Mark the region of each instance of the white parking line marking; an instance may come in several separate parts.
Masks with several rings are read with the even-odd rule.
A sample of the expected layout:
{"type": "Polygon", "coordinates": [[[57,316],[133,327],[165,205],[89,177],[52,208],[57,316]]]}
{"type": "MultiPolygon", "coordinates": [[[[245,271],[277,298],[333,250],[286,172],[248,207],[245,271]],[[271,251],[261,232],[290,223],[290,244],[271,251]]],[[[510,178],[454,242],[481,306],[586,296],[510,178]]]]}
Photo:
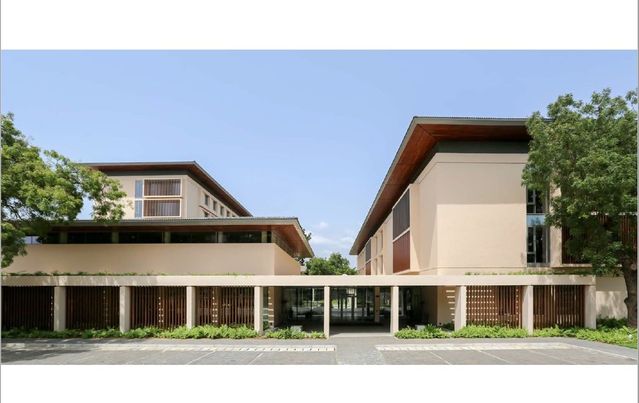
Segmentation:
{"type": "Polygon", "coordinates": [[[64,343],[7,343],[2,345],[2,350],[13,351],[45,351],[53,349],[92,351],[158,351],[162,352],[175,351],[201,351],[256,352],[330,352],[335,351],[336,345],[253,345],[249,346],[245,345],[205,344],[182,345],[168,344],[128,344],[124,343],[114,344],[96,344],[82,343],[78,344],[64,343]]]}

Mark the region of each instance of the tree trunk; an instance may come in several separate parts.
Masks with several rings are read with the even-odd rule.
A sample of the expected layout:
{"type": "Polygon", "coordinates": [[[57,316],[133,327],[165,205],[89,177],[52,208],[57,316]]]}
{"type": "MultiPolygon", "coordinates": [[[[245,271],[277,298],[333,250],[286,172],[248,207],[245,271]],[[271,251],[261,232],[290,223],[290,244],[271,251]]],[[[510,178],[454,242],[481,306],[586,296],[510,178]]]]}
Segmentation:
{"type": "Polygon", "coordinates": [[[626,261],[622,263],[622,270],[627,291],[627,296],[624,301],[626,305],[628,313],[628,323],[630,328],[637,328],[637,267],[636,262],[626,261]]]}

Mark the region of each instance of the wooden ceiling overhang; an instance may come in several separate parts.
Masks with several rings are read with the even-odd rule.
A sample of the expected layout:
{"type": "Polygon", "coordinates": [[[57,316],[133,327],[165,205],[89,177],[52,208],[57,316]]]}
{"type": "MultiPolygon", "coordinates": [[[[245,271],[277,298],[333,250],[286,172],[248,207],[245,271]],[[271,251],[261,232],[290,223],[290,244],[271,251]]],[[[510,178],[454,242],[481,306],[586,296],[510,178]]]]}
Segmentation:
{"type": "Polygon", "coordinates": [[[295,255],[301,257],[313,257],[312,248],[304,236],[300,224],[296,218],[255,218],[224,218],[160,220],[124,220],[114,224],[104,224],[89,220],[79,220],[66,225],[58,225],[53,227],[53,231],[80,231],[93,232],[109,230],[126,231],[176,231],[185,232],[226,231],[230,232],[247,231],[271,231],[279,236],[292,248],[295,255]]]}
{"type": "Polygon", "coordinates": [[[357,255],[364,247],[367,241],[376,231],[390,213],[393,206],[406,188],[418,174],[417,170],[423,169],[422,163],[436,144],[440,141],[520,141],[530,139],[525,126],[526,119],[500,118],[444,118],[414,117],[411,123],[362,226],[350,251],[351,255],[357,255]]]}
{"type": "Polygon", "coordinates": [[[238,216],[245,217],[251,217],[251,213],[210,175],[195,161],[185,161],[181,162],[133,162],[99,163],[87,163],[85,165],[105,173],[112,174],[134,172],[160,172],[164,171],[168,172],[185,171],[192,177],[198,181],[225,204],[231,208],[238,216]]]}

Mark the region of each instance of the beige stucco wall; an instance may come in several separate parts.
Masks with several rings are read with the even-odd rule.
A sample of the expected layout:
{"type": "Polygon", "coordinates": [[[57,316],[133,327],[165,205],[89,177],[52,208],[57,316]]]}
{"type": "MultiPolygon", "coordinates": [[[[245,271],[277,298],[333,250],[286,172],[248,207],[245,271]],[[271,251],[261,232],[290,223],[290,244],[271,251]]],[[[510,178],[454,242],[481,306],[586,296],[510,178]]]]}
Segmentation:
{"type": "Polygon", "coordinates": [[[597,317],[606,318],[623,318],[627,317],[627,309],[624,302],[627,294],[624,278],[622,277],[597,277],[596,284],[597,317]]]}
{"type": "Polygon", "coordinates": [[[27,256],[16,257],[13,264],[2,271],[9,272],[80,272],[95,273],[99,272],[118,273],[202,274],[247,274],[264,275],[299,274],[299,263],[276,245],[270,244],[95,244],[59,244],[27,245],[27,256]]]}

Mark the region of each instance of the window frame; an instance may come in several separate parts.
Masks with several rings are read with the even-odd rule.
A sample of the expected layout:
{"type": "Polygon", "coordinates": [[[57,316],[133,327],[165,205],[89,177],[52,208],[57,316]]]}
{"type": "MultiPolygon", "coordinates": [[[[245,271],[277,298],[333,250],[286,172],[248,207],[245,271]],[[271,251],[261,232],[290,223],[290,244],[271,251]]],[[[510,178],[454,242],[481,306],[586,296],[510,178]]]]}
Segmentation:
{"type": "Polygon", "coordinates": [[[150,197],[152,198],[148,198],[142,199],[142,218],[178,218],[182,217],[182,199],[173,197],[169,199],[164,197],[156,198],[150,197]],[[150,216],[145,214],[145,203],[148,201],[171,201],[173,200],[177,200],[179,204],[178,211],[179,211],[178,215],[172,216],[150,216]]]}
{"type": "Polygon", "coordinates": [[[161,199],[168,198],[183,198],[183,178],[179,177],[163,177],[161,178],[143,178],[143,184],[142,195],[143,199],[149,198],[153,199],[157,198],[161,199]],[[164,180],[178,180],[180,184],[180,195],[148,195],[145,193],[146,189],[146,181],[153,181],[164,180]]]}

